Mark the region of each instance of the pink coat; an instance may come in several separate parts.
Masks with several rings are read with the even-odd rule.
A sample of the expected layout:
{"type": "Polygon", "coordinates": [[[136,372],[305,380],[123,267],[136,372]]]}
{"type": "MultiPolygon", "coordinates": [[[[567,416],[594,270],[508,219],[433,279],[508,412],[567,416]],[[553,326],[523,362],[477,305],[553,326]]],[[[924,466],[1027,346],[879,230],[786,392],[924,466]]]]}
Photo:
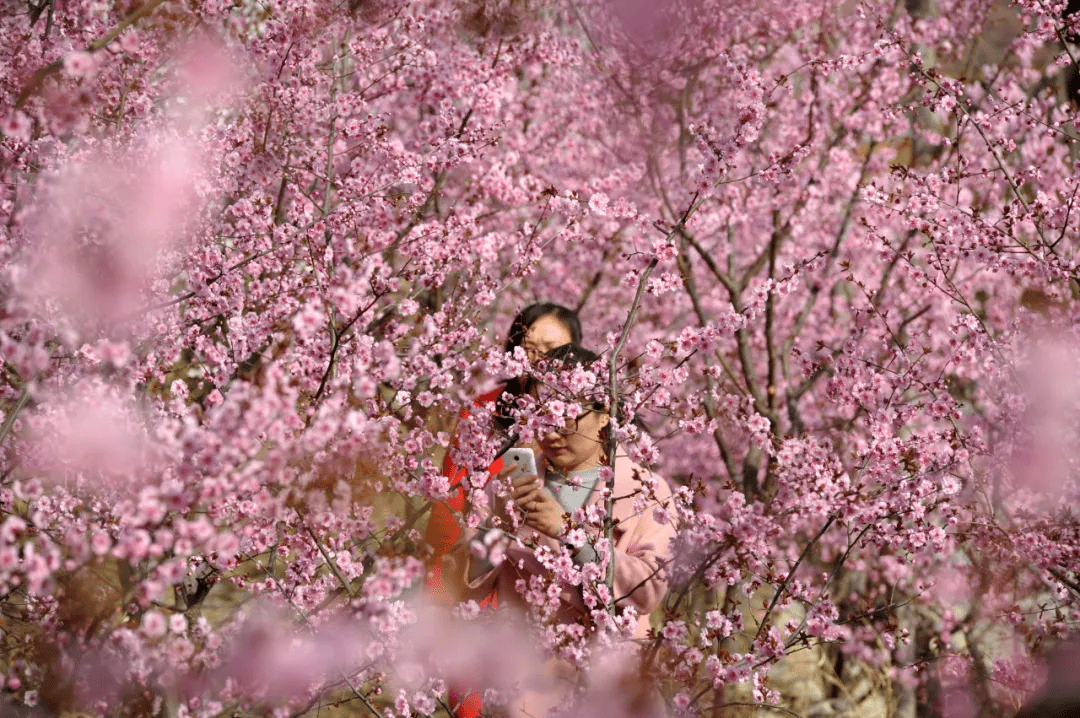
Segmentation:
{"type": "MultiPolygon", "coordinates": [[[[635,638],[644,638],[649,628],[648,614],[659,606],[667,590],[663,569],[658,570],[671,556],[669,544],[675,535],[674,519],[666,523],[658,523],[653,510],[664,504],[671,508],[671,489],[665,480],[632,462],[620,447],[615,466],[614,504],[613,514],[617,522],[613,531],[615,547],[614,578],[614,595],[621,607],[632,603],[639,615],[635,638]],[[655,501],[649,500],[643,509],[635,512],[635,500],[643,487],[638,477],[651,477],[656,480],[655,501]]],[[[535,557],[532,545],[546,545],[558,551],[559,542],[524,525],[517,534],[524,546],[514,541],[507,550],[505,560],[497,567],[473,580],[468,579],[469,543],[477,534],[477,530],[466,530],[459,554],[458,570],[468,597],[488,594],[494,587],[500,604],[526,608],[526,602],[514,586],[520,578],[527,582],[533,574],[545,575],[547,571],[535,557]]],[[[589,613],[576,587],[568,587],[562,593],[562,604],[556,620],[563,623],[578,622],[590,625],[589,613]]],[[[585,505],[601,503],[599,484],[585,505]]]]}

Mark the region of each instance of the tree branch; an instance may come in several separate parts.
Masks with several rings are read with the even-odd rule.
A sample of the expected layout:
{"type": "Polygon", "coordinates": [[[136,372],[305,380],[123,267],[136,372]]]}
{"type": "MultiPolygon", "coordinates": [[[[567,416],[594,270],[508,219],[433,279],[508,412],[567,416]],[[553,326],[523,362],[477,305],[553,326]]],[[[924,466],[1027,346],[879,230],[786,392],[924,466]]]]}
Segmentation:
{"type": "Polygon", "coordinates": [[[760,622],[757,630],[751,644],[756,643],[767,623],[773,609],[785,591],[788,584],[796,572],[801,563],[808,553],[810,549],[831,525],[835,521],[835,516],[830,515],[824,525],[819,531],[806,545],[774,596],[760,622]]]}
{"type": "MultiPolygon", "coordinates": [[[[105,47],[118,37],[124,30],[139,20],[148,15],[167,0],[149,0],[124,18],[117,26],[100,38],[94,41],[86,48],[86,52],[93,53],[105,47]]],[[[23,106],[30,96],[34,94],[48,76],[60,70],[63,66],[63,60],[58,60],[36,71],[17,96],[13,107],[17,110],[23,106]]],[[[51,16],[51,1],[50,3],[50,20],[51,16]]]]}

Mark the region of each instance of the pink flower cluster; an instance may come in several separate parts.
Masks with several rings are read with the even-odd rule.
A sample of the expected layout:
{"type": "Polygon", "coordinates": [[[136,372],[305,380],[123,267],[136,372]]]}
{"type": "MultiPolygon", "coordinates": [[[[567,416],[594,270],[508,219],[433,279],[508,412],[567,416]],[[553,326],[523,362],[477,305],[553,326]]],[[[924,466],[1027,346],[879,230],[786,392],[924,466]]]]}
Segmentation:
{"type": "MultiPolygon", "coordinates": [[[[773,668],[803,649],[848,672],[871,671],[904,700],[936,695],[962,711],[991,714],[1019,704],[1037,688],[1043,653],[1075,636],[1080,604],[1080,446],[1077,117],[1059,41],[1071,31],[1058,4],[1024,0],[1006,11],[979,0],[931,3],[696,0],[678,3],[451,0],[239,3],[111,3],[46,1],[0,19],[0,674],[6,700],[60,714],[290,715],[348,703],[381,715],[431,715],[462,686],[474,686],[491,706],[512,700],[553,656],[573,665],[579,682],[558,710],[567,715],[713,715],[737,682],[758,702],[793,702],[773,668]],[[562,548],[534,554],[544,570],[518,587],[531,611],[507,625],[470,602],[438,613],[418,600],[439,553],[423,537],[432,503],[457,500],[459,486],[439,468],[447,455],[463,471],[461,524],[474,526],[487,499],[488,466],[507,436],[492,428],[497,408],[470,403],[505,378],[537,377],[547,391],[516,403],[511,419],[522,441],[616,397],[612,433],[631,457],[671,482],[675,498],[660,506],[647,479],[634,508],[679,529],[665,573],[671,587],[643,646],[630,640],[636,619],[606,583],[616,526],[601,505],[576,512],[562,548]],[[577,308],[599,363],[560,374],[502,347],[511,316],[538,297],[577,308]],[[590,621],[552,622],[564,590],[579,591],[590,621]],[[1008,51],[989,41],[1003,13],[1017,15],[1008,51]],[[571,556],[588,542],[600,558],[579,566],[571,556]]],[[[508,537],[490,533],[469,548],[495,564],[506,555],[508,537]]]]}

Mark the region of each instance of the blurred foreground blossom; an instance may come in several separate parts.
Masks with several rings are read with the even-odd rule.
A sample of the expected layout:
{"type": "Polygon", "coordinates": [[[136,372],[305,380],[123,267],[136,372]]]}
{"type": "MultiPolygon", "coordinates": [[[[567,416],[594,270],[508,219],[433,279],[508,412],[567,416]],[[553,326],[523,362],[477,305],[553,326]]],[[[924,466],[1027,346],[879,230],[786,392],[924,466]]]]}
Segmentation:
{"type": "MultiPolygon", "coordinates": [[[[210,109],[211,103],[244,90],[244,75],[243,68],[249,64],[245,62],[245,58],[229,48],[220,38],[207,34],[196,33],[180,50],[176,63],[180,93],[195,111],[210,109]]],[[[202,120],[197,114],[191,117],[195,120],[202,120]]]]}
{"type": "Polygon", "coordinates": [[[20,465],[27,476],[37,478],[47,483],[62,483],[74,486],[82,481],[84,487],[115,487],[137,484],[156,456],[154,445],[146,430],[146,419],[140,408],[122,388],[94,378],[88,378],[61,392],[54,392],[41,396],[39,405],[26,416],[26,441],[21,450],[20,465]]]}
{"type": "Polygon", "coordinates": [[[968,605],[972,598],[973,593],[969,572],[969,568],[961,565],[947,565],[941,567],[933,576],[932,582],[927,590],[932,594],[935,600],[954,609],[958,607],[968,605]]]}
{"type": "Polygon", "coordinates": [[[459,619],[451,617],[441,606],[417,607],[417,621],[400,634],[400,643],[396,655],[396,686],[410,696],[431,688],[426,678],[437,677],[454,686],[485,694],[487,703],[507,703],[512,706],[563,705],[556,714],[568,718],[602,715],[611,718],[649,718],[665,715],[654,681],[642,672],[641,653],[636,646],[624,643],[604,648],[594,643],[582,654],[585,658],[577,668],[566,661],[552,658],[543,647],[553,637],[562,635],[558,625],[538,634],[538,628],[509,612],[490,613],[459,619]]]}
{"type": "Polygon", "coordinates": [[[508,698],[520,692],[532,676],[538,675],[544,661],[538,650],[539,645],[525,622],[507,614],[488,614],[479,619],[467,615],[460,619],[452,618],[440,606],[419,607],[417,622],[403,634],[399,659],[416,670],[399,673],[400,687],[412,692],[421,688],[420,680],[424,676],[439,676],[453,686],[469,686],[471,690],[487,691],[508,698]],[[411,675],[413,680],[400,680],[411,675]]]}
{"type": "Polygon", "coordinates": [[[678,2],[674,0],[609,0],[609,9],[617,24],[637,51],[643,51],[652,56],[671,49],[670,44],[675,40],[677,32],[686,30],[686,13],[692,11],[697,2],[678,2]]]}
{"type": "Polygon", "coordinates": [[[1016,375],[1024,405],[1014,420],[1017,430],[1009,469],[1020,495],[1015,497],[1019,506],[1027,505],[1040,510],[1056,510],[1077,497],[1078,483],[1077,469],[1080,465],[1080,341],[1068,334],[1061,333],[1035,337],[1023,346],[1017,360],[1016,375]]]}
{"type": "Polygon", "coordinates": [[[321,685],[339,683],[356,677],[372,664],[368,650],[373,638],[360,622],[336,618],[315,626],[297,625],[288,615],[269,606],[255,606],[230,642],[217,670],[211,674],[211,683],[223,686],[233,686],[238,696],[272,704],[302,697],[321,685]]]}
{"type": "Polygon", "coordinates": [[[44,182],[28,217],[31,242],[15,287],[42,316],[54,317],[78,332],[115,328],[146,304],[154,281],[169,262],[168,251],[179,248],[197,227],[201,203],[198,188],[204,174],[198,148],[179,131],[168,129],[149,133],[129,144],[92,147],[71,156],[44,182]]]}
{"type": "Polygon", "coordinates": [[[947,685],[942,690],[939,701],[940,714],[942,718],[976,718],[978,711],[977,701],[966,686],[956,685],[947,685]]]}
{"type": "Polygon", "coordinates": [[[656,685],[648,676],[642,673],[641,654],[631,646],[624,645],[598,655],[594,658],[584,692],[567,708],[555,714],[561,718],[589,718],[593,716],[603,716],[607,718],[665,718],[668,714],[656,685]]]}

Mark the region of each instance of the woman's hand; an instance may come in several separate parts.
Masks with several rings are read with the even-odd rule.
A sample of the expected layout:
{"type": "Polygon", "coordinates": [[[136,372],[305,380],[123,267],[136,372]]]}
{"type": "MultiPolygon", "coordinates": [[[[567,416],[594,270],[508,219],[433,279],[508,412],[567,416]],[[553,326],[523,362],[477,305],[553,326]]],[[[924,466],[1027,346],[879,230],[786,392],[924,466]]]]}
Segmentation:
{"type": "MultiPolygon", "coordinates": [[[[494,512],[507,526],[512,525],[509,520],[509,505],[514,504],[524,515],[524,524],[552,538],[558,538],[563,531],[566,515],[564,509],[544,487],[538,477],[533,475],[523,475],[511,479],[511,490],[509,496],[495,496],[494,512]]],[[[496,475],[498,480],[505,481],[515,467],[506,467],[496,475]]]]}
{"type": "MultiPolygon", "coordinates": [[[[539,478],[533,475],[526,475],[511,479],[511,489],[509,495],[498,493],[494,494],[492,509],[493,515],[504,529],[508,529],[518,523],[511,519],[509,506],[516,504],[520,510],[519,517],[525,513],[525,509],[518,504],[518,500],[529,495],[542,485],[539,478]]],[[[507,466],[498,472],[493,479],[501,485],[505,484],[510,474],[517,467],[507,466]]]]}
{"type": "Polygon", "coordinates": [[[548,491],[541,486],[522,498],[518,503],[526,513],[525,524],[554,539],[558,539],[563,533],[567,515],[564,509],[548,491]]]}

